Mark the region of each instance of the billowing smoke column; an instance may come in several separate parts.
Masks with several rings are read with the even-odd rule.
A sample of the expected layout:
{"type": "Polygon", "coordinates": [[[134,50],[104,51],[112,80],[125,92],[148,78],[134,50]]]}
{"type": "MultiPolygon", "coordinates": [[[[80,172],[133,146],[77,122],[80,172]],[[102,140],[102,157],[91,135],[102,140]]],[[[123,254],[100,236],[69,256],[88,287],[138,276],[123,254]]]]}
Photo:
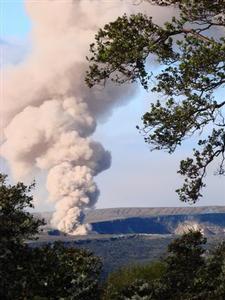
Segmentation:
{"type": "Polygon", "coordinates": [[[84,77],[87,66],[85,57],[88,53],[89,45],[94,40],[94,35],[99,27],[125,12],[130,12],[141,8],[133,5],[132,1],[66,0],[68,1],[47,0],[43,1],[28,1],[26,5],[28,13],[32,21],[33,51],[24,63],[4,70],[4,105],[1,105],[1,120],[3,120],[4,135],[1,149],[1,153],[9,162],[13,175],[16,180],[31,178],[35,171],[44,169],[47,173],[47,189],[49,193],[49,199],[55,203],[56,209],[52,221],[53,225],[62,231],[74,234],[85,234],[90,230],[90,226],[82,224],[84,208],[93,207],[97,200],[99,193],[93,177],[110,167],[110,153],[105,150],[101,144],[90,139],[96,128],[97,121],[102,117],[109,115],[113,107],[128,98],[133,91],[130,87],[115,87],[108,85],[103,89],[96,88],[89,90],[84,83],[84,77]]]}
{"type": "Polygon", "coordinates": [[[50,200],[55,202],[56,210],[51,223],[60,230],[73,234],[86,234],[91,226],[82,224],[84,208],[94,207],[99,195],[99,191],[94,181],[94,176],[110,167],[111,158],[109,152],[105,150],[101,144],[90,139],[90,135],[95,131],[97,119],[105,114],[109,114],[112,107],[116,102],[121,101],[128,95],[124,88],[114,90],[110,87],[103,90],[89,90],[84,84],[84,75],[87,68],[85,56],[96,31],[98,27],[121,13],[121,8],[108,3],[103,8],[99,1],[58,1],[47,0],[43,1],[27,1],[27,9],[33,23],[33,51],[26,61],[20,65],[6,70],[4,76],[4,107],[2,107],[1,116],[3,118],[4,136],[1,153],[9,162],[15,179],[24,179],[36,169],[46,170],[48,172],[47,179],[47,188],[50,200]]]}

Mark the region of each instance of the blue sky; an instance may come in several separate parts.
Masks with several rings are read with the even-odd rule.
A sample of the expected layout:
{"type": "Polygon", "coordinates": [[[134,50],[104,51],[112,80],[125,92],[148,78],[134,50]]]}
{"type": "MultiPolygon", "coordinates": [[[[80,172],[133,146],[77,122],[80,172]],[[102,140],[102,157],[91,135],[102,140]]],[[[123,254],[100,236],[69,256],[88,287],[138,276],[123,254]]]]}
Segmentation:
{"type": "Polygon", "coordinates": [[[30,20],[27,15],[25,10],[24,3],[22,0],[1,0],[1,27],[1,34],[3,39],[6,38],[17,38],[19,39],[26,38],[31,29],[31,24],[30,20]]]}
{"type": "MultiPolygon", "coordinates": [[[[94,137],[101,142],[105,148],[111,151],[112,155],[112,167],[98,176],[96,180],[99,186],[101,193],[97,207],[150,206],[185,206],[179,200],[174,190],[180,185],[181,179],[176,173],[179,164],[179,160],[186,157],[190,152],[192,144],[187,142],[175,155],[171,156],[163,152],[150,152],[148,145],[145,144],[143,138],[135,128],[136,124],[141,124],[141,116],[148,107],[150,100],[152,96],[143,91],[134,98],[129,100],[127,104],[115,109],[112,116],[103,123],[99,125],[94,137]]],[[[12,63],[16,63],[18,59],[24,59],[31,48],[29,36],[32,29],[32,25],[27,15],[22,1],[16,0],[12,1],[8,0],[1,0],[1,40],[8,42],[11,46],[9,51],[12,51],[12,55],[8,58],[12,63]],[[13,57],[18,57],[14,61],[13,57]]],[[[207,187],[204,191],[204,197],[199,203],[199,205],[225,205],[225,196],[224,179],[209,175],[207,181],[207,187]]],[[[47,204],[41,204],[38,209],[44,210],[52,208],[47,204]]],[[[38,180],[39,188],[43,184],[43,180],[38,180]]],[[[8,168],[2,163],[3,171],[8,168]]]]}

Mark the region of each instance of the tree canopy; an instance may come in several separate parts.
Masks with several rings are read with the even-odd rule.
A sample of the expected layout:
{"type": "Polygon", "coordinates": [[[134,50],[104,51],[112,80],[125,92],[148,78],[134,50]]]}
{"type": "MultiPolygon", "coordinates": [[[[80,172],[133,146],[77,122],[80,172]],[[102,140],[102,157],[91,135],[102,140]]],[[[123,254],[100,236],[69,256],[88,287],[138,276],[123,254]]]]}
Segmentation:
{"type": "Polygon", "coordinates": [[[196,139],[196,146],[193,150],[193,156],[180,161],[180,168],[178,172],[184,177],[184,185],[176,191],[181,201],[195,203],[202,195],[202,189],[205,185],[204,180],[208,167],[215,160],[218,165],[215,172],[219,175],[225,175],[224,163],[225,141],[225,119],[224,115],[225,99],[223,94],[225,83],[225,1],[221,0],[183,0],[179,1],[171,0],[145,0],[150,3],[162,6],[173,6],[177,8],[177,14],[162,26],[155,24],[150,16],[142,14],[123,15],[99,30],[95,37],[95,43],[90,45],[89,69],[86,75],[86,82],[90,88],[97,84],[107,84],[108,79],[119,84],[140,82],[144,89],[149,90],[158,95],[158,100],[150,105],[150,109],[142,116],[143,124],[141,130],[145,136],[145,141],[150,144],[152,150],[166,150],[171,154],[182,144],[185,139],[192,137],[196,139]],[[155,58],[160,66],[160,71],[155,71],[151,63],[155,62],[155,58]]]}
{"type": "Polygon", "coordinates": [[[94,256],[88,251],[67,246],[60,242],[32,247],[26,242],[36,238],[41,226],[45,222],[36,218],[26,210],[33,207],[33,198],[31,192],[34,185],[27,186],[22,183],[18,183],[14,185],[7,184],[6,176],[0,174],[0,298],[5,300],[26,299],[33,299],[37,300],[52,299],[89,300],[99,299],[99,276],[101,268],[101,264],[100,259],[94,256]]]}
{"type": "Polygon", "coordinates": [[[216,248],[208,252],[205,247],[206,239],[200,231],[190,231],[185,233],[181,236],[175,239],[169,244],[166,256],[160,263],[151,264],[145,267],[139,267],[139,270],[146,268],[147,272],[145,275],[137,273],[137,268],[133,267],[123,269],[114,273],[109,277],[103,298],[105,300],[143,299],[148,300],[210,300],[223,300],[225,296],[225,242],[218,244],[216,248]]]}

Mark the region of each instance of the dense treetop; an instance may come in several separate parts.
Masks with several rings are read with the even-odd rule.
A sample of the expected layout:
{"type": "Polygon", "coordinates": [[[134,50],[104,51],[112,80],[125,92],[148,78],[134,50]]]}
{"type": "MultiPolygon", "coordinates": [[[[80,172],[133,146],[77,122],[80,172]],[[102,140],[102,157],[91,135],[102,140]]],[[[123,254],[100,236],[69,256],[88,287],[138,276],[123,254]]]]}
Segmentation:
{"type": "Polygon", "coordinates": [[[88,251],[69,247],[65,247],[63,243],[58,242],[33,248],[29,246],[28,240],[36,239],[38,233],[41,229],[40,226],[44,224],[43,220],[36,219],[27,209],[33,208],[33,198],[31,192],[35,184],[28,186],[20,182],[14,185],[7,184],[7,176],[0,174],[0,299],[9,300],[31,299],[38,300],[50,300],[63,299],[74,300],[92,300],[99,299],[99,276],[101,268],[101,263],[100,259],[94,256],[88,251]]]}
{"type": "Polygon", "coordinates": [[[213,251],[207,252],[205,247],[206,239],[199,231],[190,231],[185,233],[181,236],[173,240],[169,245],[166,257],[160,263],[156,263],[143,266],[126,268],[113,273],[108,279],[103,297],[104,300],[131,300],[135,299],[152,300],[224,300],[225,294],[225,241],[218,245],[213,251]]]}

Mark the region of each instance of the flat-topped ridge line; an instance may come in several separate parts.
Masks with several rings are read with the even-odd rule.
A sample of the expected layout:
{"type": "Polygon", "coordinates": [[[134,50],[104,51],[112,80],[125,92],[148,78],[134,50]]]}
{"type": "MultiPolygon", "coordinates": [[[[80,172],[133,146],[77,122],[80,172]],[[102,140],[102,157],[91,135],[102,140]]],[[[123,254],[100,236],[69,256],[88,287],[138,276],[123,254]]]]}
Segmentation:
{"type": "MultiPolygon", "coordinates": [[[[130,207],[110,208],[94,209],[86,210],[85,215],[85,223],[90,223],[123,219],[135,217],[153,217],[169,215],[193,215],[217,213],[225,213],[225,206],[193,206],[189,207],[130,207]]],[[[47,223],[50,221],[53,212],[38,212],[33,214],[45,219],[47,223]]]]}

